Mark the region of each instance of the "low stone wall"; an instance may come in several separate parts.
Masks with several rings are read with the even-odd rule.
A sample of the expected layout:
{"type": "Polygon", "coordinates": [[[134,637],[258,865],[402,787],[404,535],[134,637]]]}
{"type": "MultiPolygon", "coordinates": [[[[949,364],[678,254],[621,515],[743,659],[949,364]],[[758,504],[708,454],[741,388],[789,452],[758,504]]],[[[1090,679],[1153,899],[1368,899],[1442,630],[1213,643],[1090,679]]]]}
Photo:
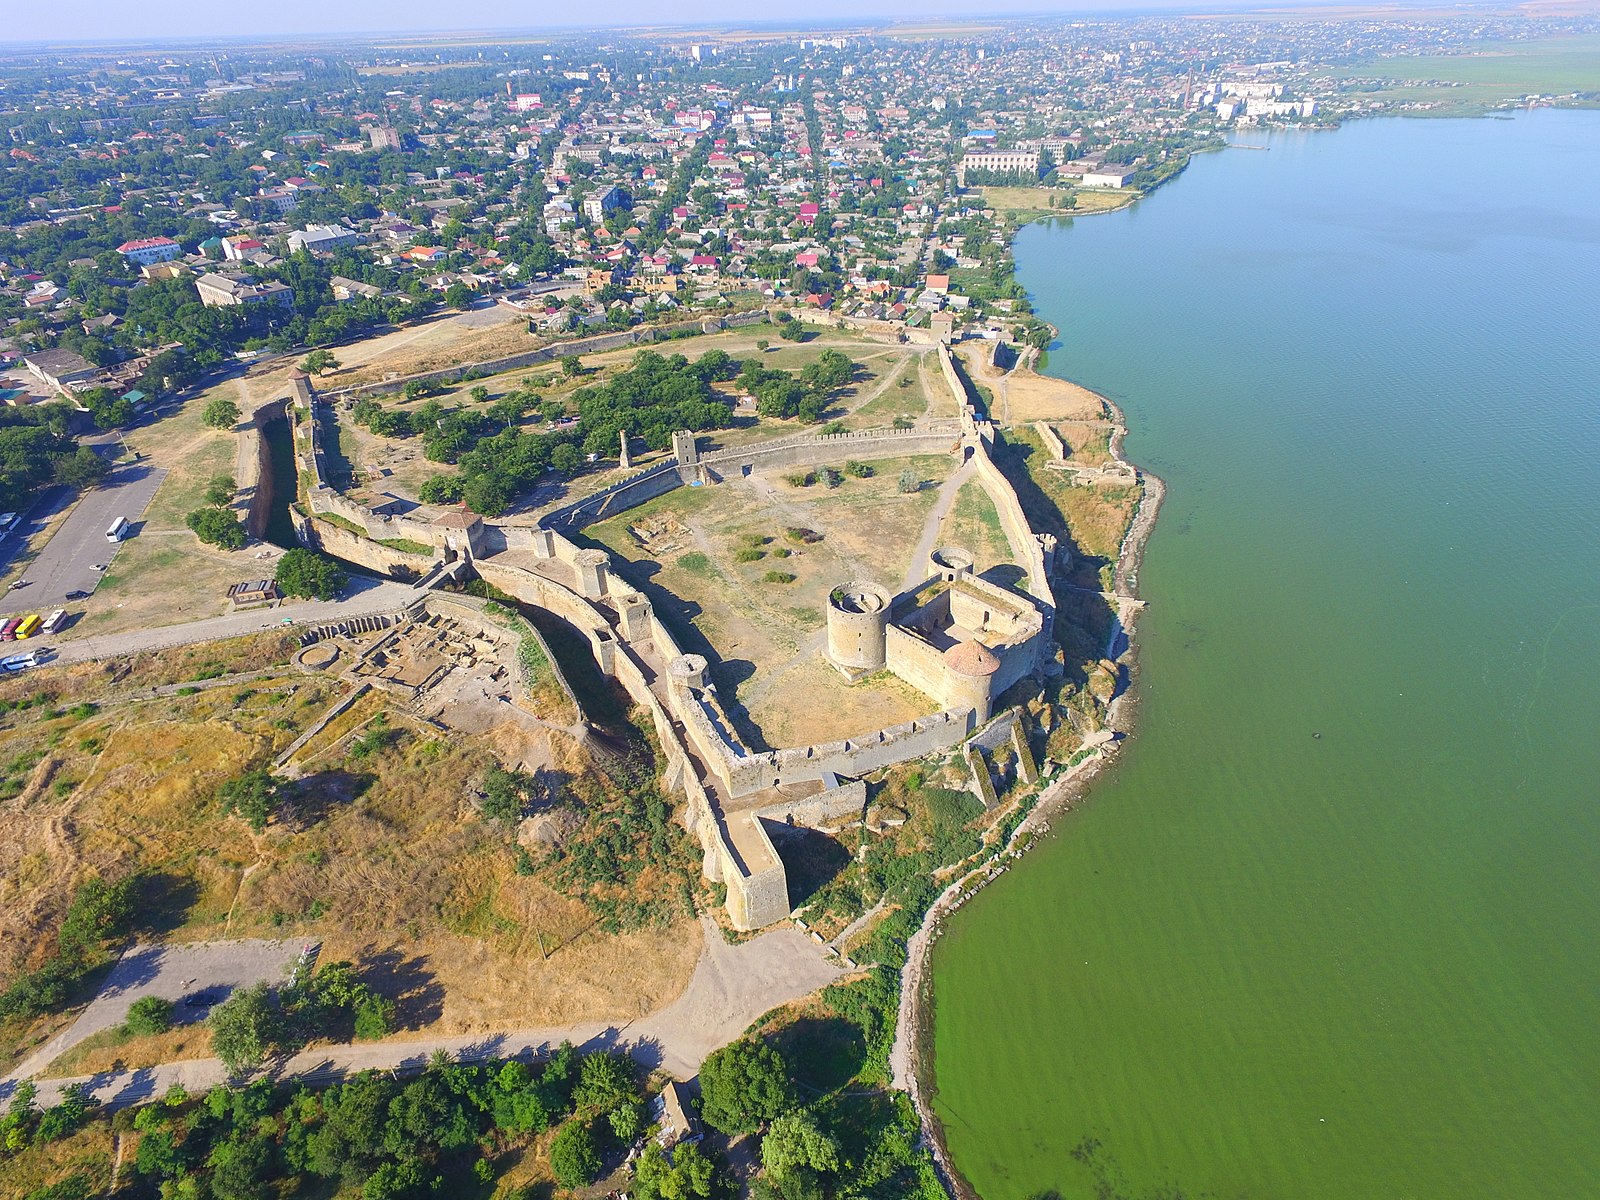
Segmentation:
{"type": "Polygon", "coordinates": [[[1054,462],[1064,462],[1067,456],[1067,451],[1063,440],[1052,426],[1043,421],[1034,422],[1034,428],[1038,433],[1046,449],[1054,462]]]}

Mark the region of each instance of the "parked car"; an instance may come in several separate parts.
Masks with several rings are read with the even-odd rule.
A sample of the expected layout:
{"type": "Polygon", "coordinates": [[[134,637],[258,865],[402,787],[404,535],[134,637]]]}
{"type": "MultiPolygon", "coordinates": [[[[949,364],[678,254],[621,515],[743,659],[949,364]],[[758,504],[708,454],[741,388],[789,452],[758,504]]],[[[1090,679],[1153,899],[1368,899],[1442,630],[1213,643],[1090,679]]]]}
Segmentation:
{"type": "Polygon", "coordinates": [[[71,591],[66,594],[65,599],[74,601],[88,599],[92,593],[81,589],[71,591]]]}

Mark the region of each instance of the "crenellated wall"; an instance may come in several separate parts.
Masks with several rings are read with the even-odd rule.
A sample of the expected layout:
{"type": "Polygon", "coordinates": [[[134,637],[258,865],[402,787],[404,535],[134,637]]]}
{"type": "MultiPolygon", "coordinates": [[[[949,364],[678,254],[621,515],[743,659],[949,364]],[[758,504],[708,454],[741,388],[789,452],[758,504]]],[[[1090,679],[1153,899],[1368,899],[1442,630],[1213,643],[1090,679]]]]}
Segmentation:
{"type": "Polygon", "coordinates": [[[858,430],[829,435],[806,434],[702,454],[700,461],[722,475],[747,469],[767,471],[826,465],[853,459],[865,461],[890,457],[947,454],[954,448],[961,435],[960,423],[946,420],[927,422],[906,430],[884,429],[858,430]]]}
{"type": "Polygon", "coordinates": [[[675,489],[681,484],[676,459],[669,459],[636,473],[606,488],[544,515],[539,524],[549,527],[579,528],[639,505],[675,489]]]}
{"type": "Polygon", "coordinates": [[[403,390],[407,383],[415,381],[426,383],[455,383],[468,376],[482,378],[521,368],[552,362],[568,356],[598,353],[634,345],[643,347],[683,334],[713,333],[726,329],[758,324],[768,319],[767,312],[758,309],[725,317],[711,317],[656,326],[643,326],[552,343],[512,355],[350,387],[327,393],[331,396],[351,398],[387,394],[403,390]]]}

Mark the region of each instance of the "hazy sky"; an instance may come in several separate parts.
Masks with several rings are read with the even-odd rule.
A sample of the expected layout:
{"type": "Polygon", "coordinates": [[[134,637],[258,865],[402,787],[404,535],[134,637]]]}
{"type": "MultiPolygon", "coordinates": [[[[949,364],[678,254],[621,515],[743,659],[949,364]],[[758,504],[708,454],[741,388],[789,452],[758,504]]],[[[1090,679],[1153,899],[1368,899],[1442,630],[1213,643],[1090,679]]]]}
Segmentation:
{"type": "MultiPolygon", "coordinates": [[[[552,3],[547,0],[472,0],[465,4],[439,0],[259,0],[253,3],[223,3],[213,0],[5,0],[0,42],[268,35],[402,30],[518,28],[583,25],[730,23],[758,20],[861,21],[871,14],[910,20],[949,14],[973,14],[1000,9],[1011,13],[1199,7],[1205,0],[1017,0],[986,5],[973,0],[825,0],[781,6],[738,0],[615,0],[597,4],[552,3]]],[[[1211,8],[1236,7],[1237,0],[1211,8]]]]}

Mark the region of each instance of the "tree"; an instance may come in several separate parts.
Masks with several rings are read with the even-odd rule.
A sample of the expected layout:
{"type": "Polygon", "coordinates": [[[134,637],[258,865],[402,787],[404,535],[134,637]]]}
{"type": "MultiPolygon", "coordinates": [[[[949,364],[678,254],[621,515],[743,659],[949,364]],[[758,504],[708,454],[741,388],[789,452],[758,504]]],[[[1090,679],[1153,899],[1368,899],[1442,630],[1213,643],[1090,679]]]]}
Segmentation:
{"type": "Polygon", "coordinates": [[[465,311],[471,308],[475,297],[473,291],[465,284],[458,280],[450,284],[443,295],[445,303],[456,309],[465,311]]]}
{"type": "Polygon", "coordinates": [[[230,504],[237,488],[236,480],[231,475],[219,474],[210,480],[203,495],[205,502],[213,507],[225,507],[230,504]]]}
{"type": "Polygon", "coordinates": [[[589,1122],[575,1118],[562,1126],[551,1143],[549,1154],[551,1168],[558,1182],[568,1188],[583,1187],[592,1182],[599,1173],[601,1163],[589,1122]]]}
{"type": "Polygon", "coordinates": [[[191,511],[186,518],[186,523],[201,541],[228,550],[236,550],[242,548],[248,540],[247,532],[241,522],[226,508],[208,507],[191,511]]]}
{"type": "Polygon", "coordinates": [[[348,576],[343,567],[335,560],[318,552],[303,548],[289,549],[279,560],[275,574],[275,581],[286,596],[328,600],[337,596],[347,584],[348,576]]]}
{"type": "Polygon", "coordinates": [[[99,483],[107,474],[109,467],[105,459],[89,447],[84,446],[54,461],[53,472],[55,479],[66,486],[77,488],[87,488],[99,483]]]}
{"type": "Polygon", "coordinates": [[[571,475],[577,473],[585,463],[582,453],[573,444],[564,442],[554,447],[550,454],[550,463],[552,467],[564,474],[571,475]]]}
{"type": "Polygon", "coordinates": [[[761,1158],[766,1169],[780,1177],[801,1168],[822,1172],[836,1171],[839,1164],[839,1148],[835,1140],[819,1128],[811,1114],[804,1109],[780,1115],[773,1120],[761,1144],[761,1158]]]}
{"type": "Polygon", "coordinates": [[[580,376],[585,371],[579,355],[567,355],[560,360],[563,374],[570,378],[580,376]]]}
{"type": "Polygon", "coordinates": [[[764,354],[770,346],[770,341],[765,338],[760,338],[754,342],[757,351],[764,354]]]}
{"type": "Polygon", "coordinates": [[[213,1048],[231,1074],[237,1075],[261,1062],[279,1032],[280,1018],[266,984],[262,983],[235,992],[229,999],[212,1011],[208,1021],[213,1033],[213,1048]]]}
{"type": "Polygon", "coordinates": [[[240,420],[241,412],[236,402],[226,398],[218,398],[209,402],[202,411],[202,422],[211,428],[229,430],[233,429],[240,420]]]}
{"type": "Polygon", "coordinates": [[[798,1101],[785,1060],[774,1047],[759,1039],[745,1039],[714,1052],[706,1059],[701,1069],[702,1117],[714,1127],[729,1134],[755,1131],[763,1123],[797,1106],[798,1101]]]}
{"type": "Polygon", "coordinates": [[[153,995],[146,995],[135,1001],[129,1008],[125,1022],[126,1031],[132,1036],[148,1036],[166,1032],[173,1024],[173,1002],[165,998],[153,995]]]}
{"type": "Polygon", "coordinates": [[[634,1192],[638,1200],[705,1200],[712,1195],[716,1180],[715,1165],[695,1143],[682,1143],[674,1148],[670,1160],[657,1143],[652,1139],[645,1147],[635,1168],[634,1192]]]}
{"type": "Polygon", "coordinates": [[[224,815],[237,814],[249,824],[253,831],[262,833],[269,818],[281,800],[281,782],[265,768],[258,767],[222,784],[218,789],[217,796],[224,815]]]}
{"type": "Polygon", "coordinates": [[[578,1084],[574,1092],[574,1103],[580,1107],[608,1108],[635,1095],[636,1088],[630,1060],[619,1054],[603,1051],[596,1051],[585,1056],[580,1067],[578,1084]]]}
{"type": "Polygon", "coordinates": [[[331,351],[325,348],[318,348],[309,352],[305,359],[301,362],[300,367],[307,375],[317,376],[338,369],[341,365],[339,361],[331,351]]]}

